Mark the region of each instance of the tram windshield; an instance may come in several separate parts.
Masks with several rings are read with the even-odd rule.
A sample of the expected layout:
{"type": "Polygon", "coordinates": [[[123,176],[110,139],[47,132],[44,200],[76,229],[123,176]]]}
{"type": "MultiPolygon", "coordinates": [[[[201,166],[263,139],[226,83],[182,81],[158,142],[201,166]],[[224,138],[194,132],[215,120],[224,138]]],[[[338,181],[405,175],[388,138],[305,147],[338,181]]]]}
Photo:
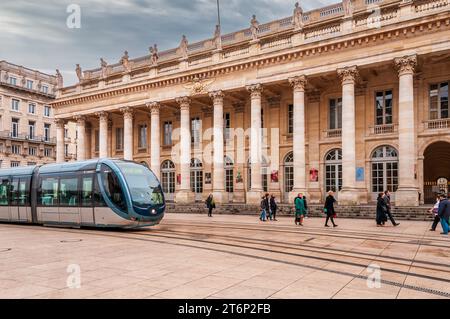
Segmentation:
{"type": "Polygon", "coordinates": [[[130,191],[132,199],[134,205],[138,206],[161,205],[163,204],[163,197],[161,188],[158,181],[152,172],[147,168],[142,165],[131,163],[125,163],[116,163],[123,174],[124,175],[130,191]]]}

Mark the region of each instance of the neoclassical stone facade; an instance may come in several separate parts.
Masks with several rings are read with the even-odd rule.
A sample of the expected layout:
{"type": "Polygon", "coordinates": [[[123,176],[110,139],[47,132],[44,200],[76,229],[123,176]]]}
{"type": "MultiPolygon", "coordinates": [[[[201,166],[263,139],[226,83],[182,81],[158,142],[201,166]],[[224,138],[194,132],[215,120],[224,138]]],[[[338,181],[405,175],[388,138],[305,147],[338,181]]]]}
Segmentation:
{"type": "MultiPolygon", "coordinates": [[[[433,201],[433,193],[448,190],[450,175],[450,124],[448,105],[448,87],[450,79],[450,2],[445,0],[404,1],[394,0],[353,0],[305,13],[299,5],[295,7],[293,16],[261,25],[254,16],[248,29],[224,35],[217,28],[212,39],[190,44],[184,35],[179,48],[160,52],[153,45],[148,56],[129,60],[127,52],[117,64],[109,65],[102,59],[101,68],[83,72],[77,67],[79,84],[59,90],[54,105],[59,121],[78,123],[78,160],[100,157],[116,157],[145,163],[160,177],[167,199],[182,203],[204,200],[211,192],[219,203],[231,202],[257,204],[264,192],[274,193],[282,202],[290,202],[297,193],[306,193],[312,203],[322,202],[328,190],[336,191],[340,205],[371,204],[379,192],[388,189],[395,193],[394,198],[397,206],[415,206],[433,201]]],[[[62,148],[61,133],[58,127],[58,150],[62,148]]]]}

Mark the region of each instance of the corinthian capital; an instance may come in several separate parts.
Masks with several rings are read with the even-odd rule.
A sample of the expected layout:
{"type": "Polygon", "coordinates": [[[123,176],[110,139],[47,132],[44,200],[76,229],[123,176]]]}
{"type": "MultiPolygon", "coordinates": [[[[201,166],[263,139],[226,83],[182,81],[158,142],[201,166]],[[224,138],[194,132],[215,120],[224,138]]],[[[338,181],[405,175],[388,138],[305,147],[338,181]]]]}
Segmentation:
{"type": "Polygon", "coordinates": [[[394,59],[394,63],[399,73],[399,75],[411,73],[414,73],[415,69],[417,65],[417,55],[413,55],[411,56],[407,56],[400,58],[398,58],[394,59]]]}
{"type": "Polygon", "coordinates": [[[146,103],[147,108],[151,111],[151,114],[159,114],[161,106],[160,102],[150,102],[146,103]]]}
{"type": "Polygon", "coordinates": [[[301,76],[297,76],[292,78],[289,78],[289,82],[294,89],[295,90],[305,91],[307,80],[306,76],[302,75],[301,76]]]}
{"type": "Polygon", "coordinates": [[[249,92],[250,92],[252,100],[254,98],[261,98],[261,95],[263,91],[263,86],[260,84],[255,84],[253,85],[249,85],[246,87],[249,92]]]}
{"type": "Polygon", "coordinates": [[[86,122],[86,117],[81,115],[78,115],[74,117],[75,121],[76,121],[78,126],[85,126],[86,122]]]}
{"type": "Polygon", "coordinates": [[[108,121],[109,117],[109,114],[106,112],[103,111],[99,112],[95,113],[95,114],[100,120],[101,121],[108,121]]]}
{"type": "Polygon", "coordinates": [[[179,105],[181,110],[185,109],[189,109],[191,103],[191,99],[189,97],[185,96],[186,97],[181,97],[176,99],[176,101],[179,105]]]}
{"type": "Polygon", "coordinates": [[[64,119],[54,119],[54,122],[57,128],[57,129],[61,129],[64,128],[65,124],[66,123],[64,119]]]}
{"type": "Polygon", "coordinates": [[[223,103],[224,94],[223,91],[219,90],[218,91],[214,91],[209,93],[210,98],[212,99],[214,104],[218,104],[223,103]]]}
{"type": "Polygon", "coordinates": [[[342,82],[342,84],[351,83],[355,83],[359,77],[359,72],[356,66],[351,66],[353,67],[347,67],[340,69],[337,70],[338,75],[340,78],[342,82]]]}
{"type": "Polygon", "coordinates": [[[133,114],[134,112],[132,108],[130,107],[124,107],[120,109],[120,110],[124,116],[124,119],[131,119],[133,118],[133,114]]]}

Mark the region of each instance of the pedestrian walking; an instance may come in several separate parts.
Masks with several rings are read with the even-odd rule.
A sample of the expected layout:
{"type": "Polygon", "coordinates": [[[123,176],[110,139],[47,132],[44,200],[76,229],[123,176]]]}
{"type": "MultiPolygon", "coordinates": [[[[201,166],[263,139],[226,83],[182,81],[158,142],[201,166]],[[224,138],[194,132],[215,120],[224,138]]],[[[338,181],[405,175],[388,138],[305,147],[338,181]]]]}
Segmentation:
{"type": "Polygon", "coordinates": [[[387,220],[386,214],[387,210],[386,203],[384,199],[385,195],[384,193],[380,193],[378,196],[377,200],[376,217],[377,227],[381,227],[385,225],[385,223],[387,220]]]}
{"type": "Polygon", "coordinates": [[[303,195],[299,193],[294,202],[295,204],[295,224],[301,226],[303,226],[303,222],[305,214],[306,216],[306,211],[303,195]]]}
{"type": "Polygon", "coordinates": [[[437,226],[440,222],[440,218],[438,214],[439,210],[439,206],[441,198],[441,196],[439,193],[437,196],[435,205],[433,207],[429,212],[434,215],[434,220],[431,228],[430,231],[436,231],[437,226]]]}
{"type": "Polygon", "coordinates": [[[270,210],[269,199],[269,194],[265,194],[267,195],[263,196],[261,202],[260,207],[261,209],[260,220],[264,222],[267,220],[269,211],[270,210]]]}
{"type": "Polygon", "coordinates": [[[216,207],[213,195],[211,193],[206,200],[206,205],[208,209],[208,217],[212,217],[213,208],[214,210],[216,207]]]}
{"type": "Polygon", "coordinates": [[[273,218],[274,221],[277,221],[276,216],[278,205],[277,207],[276,198],[274,195],[271,195],[270,202],[270,208],[271,214],[273,218]]]}
{"type": "Polygon", "coordinates": [[[330,191],[329,190],[328,195],[325,201],[324,212],[326,215],[327,216],[326,219],[325,227],[330,227],[328,224],[329,220],[331,220],[333,227],[337,227],[339,226],[335,224],[334,219],[336,217],[336,213],[334,207],[335,202],[336,204],[336,200],[332,191],[330,191]]]}
{"type": "Polygon", "coordinates": [[[448,196],[443,195],[441,196],[441,200],[439,206],[438,214],[440,218],[442,229],[443,227],[443,233],[442,231],[441,235],[448,235],[449,231],[450,215],[450,194],[449,192],[448,196]]]}
{"type": "Polygon", "coordinates": [[[389,190],[388,190],[383,194],[385,194],[384,198],[386,205],[386,214],[387,216],[390,220],[393,225],[394,226],[396,227],[400,225],[401,224],[397,223],[393,217],[391,209],[392,209],[391,202],[391,195],[389,190]]]}

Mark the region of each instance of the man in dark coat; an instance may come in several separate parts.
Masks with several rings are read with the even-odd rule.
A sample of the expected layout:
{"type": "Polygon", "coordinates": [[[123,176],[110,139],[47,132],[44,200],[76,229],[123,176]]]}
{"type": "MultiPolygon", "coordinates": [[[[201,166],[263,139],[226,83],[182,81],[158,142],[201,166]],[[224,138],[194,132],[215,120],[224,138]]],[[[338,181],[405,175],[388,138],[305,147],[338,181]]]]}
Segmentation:
{"type": "Polygon", "coordinates": [[[338,225],[335,224],[334,219],[336,213],[334,207],[335,202],[336,204],[336,199],[334,198],[333,193],[332,191],[329,191],[328,195],[325,201],[324,211],[327,217],[326,216],[326,220],[325,227],[329,227],[328,224],[329,220],[331,220],[333,227],[337,227],[338,225]]]}
{"type": "Polygon", "coordinates": [[[273,220],[276,221],[277,221],[276,217],[277,207],[276,199],[274,195],[272,195],[270,199],[270,210],[273,217],[273,220]]]}
{"type": "Polygon", "coordinates": [[[448,235],[449,231],[450,208],[450,195],[449,193],[446,199],[444,195],[441,197],[441,201],[439,205],[439,209],[438,214],[441,219],[441,224],[443,229],[443,233],[440,234],[444,235],[448,235]]]}
{"type": "Polygon", "coordinates": [[[386,210],[387,208],[386,214],[388,218],[389,218],[393,225],[394,226],[398,226],[401,224],[397,223],[393,217],[391,209],[392,209],[391,202],[390,191],[386,191],[385,193],[384,200],[386,204],[386,210]]]}

